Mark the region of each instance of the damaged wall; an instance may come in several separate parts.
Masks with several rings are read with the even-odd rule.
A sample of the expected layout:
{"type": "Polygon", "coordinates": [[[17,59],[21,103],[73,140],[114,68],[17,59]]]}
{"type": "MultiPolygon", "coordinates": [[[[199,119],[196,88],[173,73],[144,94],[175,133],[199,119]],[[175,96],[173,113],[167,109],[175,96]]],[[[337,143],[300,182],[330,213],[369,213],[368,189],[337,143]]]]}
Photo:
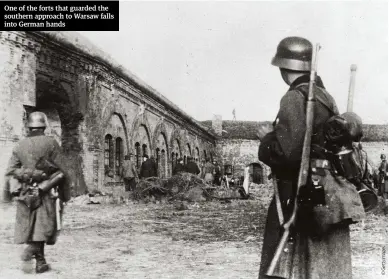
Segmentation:
{"type": "Polygon", "coordinates": [[[146,145],[148,155],[159,156],[161,176],[170,176],[176,156],[172,156],[173,149],[181,156],[192,154],[212,154],[215,144],[215,136],[159,93],[100,54],[93,51],[94,46],[86,43],[82,49],[76,43],[82,41],[75,32],[61,32],[55,35],[51,32],[0,32],[1,81],[0,134],[0,151],[3,155],[0,164],[0,184],[12,149],[17,141],[25,136],[25,120],[28,114],[36,109],[48,113],[49,127],[45,133],[53,136],[60,142],[64,155],[64,163],[69,170],[73,181],[73,193],[80,194],[95,190],[120,194],[124,189],[122,180],[117,172],[124,155],[130,153],[136,155],[138,151],[135,144],[146,145]],[[108,176],[107,165],[113,167],[114,177],[108,176]],[[107,141],[107,135],[112,135],[112,142],[107,141]]]}

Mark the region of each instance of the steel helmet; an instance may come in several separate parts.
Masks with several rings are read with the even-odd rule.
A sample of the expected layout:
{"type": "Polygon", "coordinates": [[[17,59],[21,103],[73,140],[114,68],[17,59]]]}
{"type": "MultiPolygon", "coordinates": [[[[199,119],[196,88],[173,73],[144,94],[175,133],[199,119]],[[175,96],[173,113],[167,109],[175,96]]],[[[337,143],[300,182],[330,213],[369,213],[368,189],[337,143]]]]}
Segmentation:
{"type": "Polygon", "coordinates": [[[311,42],[304,38],[300,37],[287,37],[282,40],[278,45],[276,54],[274,58],[272,59],[271,64],[278,67],[298,71],[311,71],[312,48],[313,49],[311,42]]]}
{"type": "Polygon", "coordinates": [[[46,116],[43,112],[39,112],[37,111],[38,112],[33,112],[29,115],[27,124],[28,128],[45,128],[47,127],[46,120],[46,116]]]}
{"type": "Polygon", "coordinates": [[[380,158],[382,159],[386,159],[386,155],[385,154],[381,154],[380,158]]]}

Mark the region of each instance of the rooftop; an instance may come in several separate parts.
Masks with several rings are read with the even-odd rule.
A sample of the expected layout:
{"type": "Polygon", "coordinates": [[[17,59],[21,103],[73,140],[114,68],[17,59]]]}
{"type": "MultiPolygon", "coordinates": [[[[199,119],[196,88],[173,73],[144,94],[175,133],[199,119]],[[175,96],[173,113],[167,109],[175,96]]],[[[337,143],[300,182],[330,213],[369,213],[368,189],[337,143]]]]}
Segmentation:
{"type": "Polygon", "coordinates": [[[112,70],[113,72],[140,89],[151,98],[157,101],[202,131],[215,138],[215,135],[210,131],[168,99],[155,89],[148,85],[134,74],[113,59],[111,56],[100,49],[86,38],[77,32],[69,31],[55,32],[57,31],[37,31],[32,33],[37,36],[46,38],[63,45],[74,50],[78,53],[86,56],[96,61],[112,70]]]}
{"type": "MultiPolygon", "coordinates": [[[[267,121],[260,122],[258,121],[244,121],[226,120],[222,120],[222,130],[223,128],[222,137],[224,139],[239,139],[258,140],[257,132],[260,126],[271,126],[273,122],[267,121]]],[[[211,119],[206,121],[201,121],[202,124],[207,127],[213,131],[212,127],[212,123],[211,119]]]]}

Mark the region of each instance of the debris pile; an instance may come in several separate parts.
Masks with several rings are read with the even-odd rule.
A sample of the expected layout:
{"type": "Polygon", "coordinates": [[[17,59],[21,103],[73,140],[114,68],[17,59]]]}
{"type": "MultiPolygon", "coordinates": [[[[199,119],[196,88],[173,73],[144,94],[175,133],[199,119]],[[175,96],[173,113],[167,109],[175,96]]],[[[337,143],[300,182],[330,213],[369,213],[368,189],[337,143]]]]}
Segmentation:
{"type": "Polygon", "coordinates": [[[160,199],[161,197],[169,195],[170,191],[170,190],[166,188],[167,180],[156,177],[151,177],[149,178],[140,180],[136,187],[134,191],[133,196],[136,200],[141,200],[152,196],[156,198],[156,199],[160,199]]]}
{"type": "Polygon", "coordinates": [[[195,175],[184,172],[173,176],[168,179],[163,179],[155,177],[148,178],[139,182],[135,190],[133,195],[136,200],[146,200],[150,199],[161,200],[162,198],[166,198],[171,201],[172,200],[198,202],[215,199],[238,199],[242,197],[242,195],[238,189],[231,189],[220,187],[215,187],[206,183],[204,180],[195,175]]]}

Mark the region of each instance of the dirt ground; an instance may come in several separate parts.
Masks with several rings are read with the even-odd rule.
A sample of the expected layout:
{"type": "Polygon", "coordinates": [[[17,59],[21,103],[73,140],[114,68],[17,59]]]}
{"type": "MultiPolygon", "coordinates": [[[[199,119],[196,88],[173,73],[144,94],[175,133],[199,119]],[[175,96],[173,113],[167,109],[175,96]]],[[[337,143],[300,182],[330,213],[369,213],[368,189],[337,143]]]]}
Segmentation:
{"type": "MultiPolygon", "coordinates": [[[[191,204],[185,209],[181,208],[181,204],[171,204],[167,203],[155,204],[131,203],[119,205],[84,205],[68,204],[65,211],[64,228],[56,246],[47,246],[46,256],[53,269],[45,274],[23,274],[19,269],[20,265],[19,256],[24,246],[13,244],[13,231],[15,211],[15,205],[0,204],[0,278],[145,278],[256,278],[259,266],[262,236],[266,213],[265,207],[257,200],[236,200],[229,203],[224,203],[219,201],[191,204]]],[[[354,225],[352,231],[353,264],[354,279],[371,278],[387,278],[381,274],[383,251],[387,241],[387,218],[383,215],[369,215],[364,224],[354,225]]]]}

